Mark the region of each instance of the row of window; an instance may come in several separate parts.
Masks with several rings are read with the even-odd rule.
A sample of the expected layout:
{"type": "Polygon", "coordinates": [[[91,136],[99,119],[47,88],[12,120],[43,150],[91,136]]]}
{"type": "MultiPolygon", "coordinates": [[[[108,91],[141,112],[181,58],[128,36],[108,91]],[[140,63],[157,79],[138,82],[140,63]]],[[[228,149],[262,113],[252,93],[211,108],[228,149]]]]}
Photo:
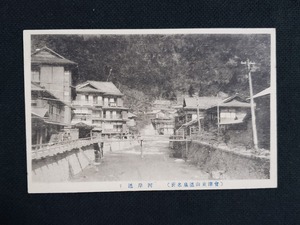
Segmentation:
{"type": "Polygon", "coordinates": [[[88,95],[80,95],[76,98],[79,100],[79,98],[82,103],[95,104],[97,104],[106,106],[115,107],[118,105],[118,106],[122,106],[122,100],[117,98],[102,98],[102,96],[88,95]]]}
{"type": "Polygon", "coordinates": [[[71,71],[67,70],[63,70],[65,69],[62,67],[43,67],[41,68],[37,67],[33,67],[31,71],[31,81],[36,82],[54,83],[58,80],[57,77],[61,76],[63,72],[64,75],[63,80],[64,84],[69,86],[70,85],[71,75],[71,71]],[[42,75],[44,77],[41,77],[41,73],[42,75]]]}
{"type": "Polygon", "coordinates": [[[236,110],[234,109],[228,109],[226,110],[222,110],[220,113],[220,118],[229,119],[235,119],[236,117],[236,110]]]}
{"type": "Polygon", "coordinates": [[[60,122],[64,122],[64,112],[61,107],[58,107],[54,105],[50,104],[49,105],[49,119],[53,121],[60,122]]]}

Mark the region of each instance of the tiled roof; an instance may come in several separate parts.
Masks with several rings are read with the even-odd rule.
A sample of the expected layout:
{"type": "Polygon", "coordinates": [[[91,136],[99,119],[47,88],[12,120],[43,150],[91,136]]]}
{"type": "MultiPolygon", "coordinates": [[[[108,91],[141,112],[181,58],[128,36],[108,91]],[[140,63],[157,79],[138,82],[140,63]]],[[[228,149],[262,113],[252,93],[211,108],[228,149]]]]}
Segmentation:
{"type": "Polygon", "coordinates": [[[31,83],[31,91],[36,91],[43,92],[44,96],[42,97],[52,98],[62,103],[63,104],[68,106],[72,108],[70,105],[54,95],[51,91],[48,90],[43,87],[42,88],[39,84],[32,82],[31,83]]]}
{"type": "Polygon", "coordinates": [[[39,85],[35,83],[31,82],[31,91],[44,91],[46,90],[39,85]]]}
{"type": "Polygon", "coordinates": [[[49,65],[56,64],[64,65],[68,64],[72,65],[76,65],[76,63],[72,61],[65,58],[46,46],[38,50],[31,55],[31,63],[34,64],[51,64],[49,65]]]}
{"type": "Polygon", "coordinates": [[[251,107],[250,103],[238,101],[237,100],[233,100],[229,102],[224,102],[220,104],[219,105],[219,106],[223,106],[224,108],[224,106],[229,107],[251,107]]]}
{"type": "Polygon", "coordinates": [[[169,100],[155,100],[153,104],[164,105],[171,105],[172,102],[169,100]]]}
{"type": "MultiPolygon", "coordinates": [[[[86,85],[90,84],[90,85],[100,92],[109,95],[123,95],[117,87],[111,82],[93,81],[88,80],[88,81],[82,84],[77,85],[76,90],[82,90],[83,88],[87,88],[86,85]]],[[[89,89],[90,91],[94,91],[90,86],[89,89]]]]}
{"type": "Polygon", "coordinates": [[[137,117],[136,115],[130,112],[128,112],[128,118],[137,117]]]}
{"type": "Polygon", "coordinates": [[[217,105],[224,107],[251,107],[251,104],[247,102],[244,98],[240,97],[237,93],[236,95],[231,96],[225,99],[218,103],[213,105],[210,107],[208,108],[213,108],[219,106],[217,105]]]}
{"type": "Polygon", "coordinates": [[[81,88],[76,88],[76,91],[79,92],[90,92],[103,93],[99,90],[91,87],[86,86],[81,88]]]}
{"type": "Polygon", "coordinates": [[[38,108],[32,107],[31,110],[32,114],[33,114],[41,118],[43,118],[47,117],[48,111],[48,109],[46,108],[38,108]]]}

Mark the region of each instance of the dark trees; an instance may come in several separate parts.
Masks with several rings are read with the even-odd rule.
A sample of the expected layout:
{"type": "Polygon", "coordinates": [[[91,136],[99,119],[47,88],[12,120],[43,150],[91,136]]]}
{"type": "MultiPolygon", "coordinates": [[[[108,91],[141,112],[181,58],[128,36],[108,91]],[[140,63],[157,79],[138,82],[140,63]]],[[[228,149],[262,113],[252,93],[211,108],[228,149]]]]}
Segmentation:
{"type": "Polygon", "coordinates": [[[175,100],[176,95],[190,94],[191,84],[194,92],[199,92],[199,95],[215,95],[220,91],[230,94],[239,93],[248,96],[249,90],[245,66],[240,63],[248,58],[256,63],[257,68],[253,75],[254,94],[269,86],[270,82],[270,36],[261,34],[251,35],[231,35],[225,34],[221,35],[207,34],[179,34],[177,35],[53,35],[46,35],[32,36],[32,50],[46,45],[65,57],[78,63],[78,71],[74,75],[74,82],[78,83],[88,79],[105,81],[108,79],[128,91],[133,93],[143,93],[141,102],[147,99],[161,97],[175,100]]]}

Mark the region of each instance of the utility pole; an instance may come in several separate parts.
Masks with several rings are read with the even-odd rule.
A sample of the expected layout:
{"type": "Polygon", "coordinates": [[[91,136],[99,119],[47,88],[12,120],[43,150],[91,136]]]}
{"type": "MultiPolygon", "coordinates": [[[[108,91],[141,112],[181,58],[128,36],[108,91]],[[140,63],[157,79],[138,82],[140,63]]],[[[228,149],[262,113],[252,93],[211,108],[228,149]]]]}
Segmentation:
{"type": "Polygon", "coordinates": [[[256,121],[255,112],[253,96],[252,78],[251,77],[251,65],[253,65],[256,63],[250,61],[248,58],[247,61],[243,62],[240,63],[243,64],[247,66],[248,74],[249,83],[250,93],[250,97],[251,111],[252,123],[253,137],[254,147],[257,151],[258,147],[258,141],[257,136],[256,121]]]}
{"type": "MultiPolygon", "coordinates": [[[[220,133],[220,115],[219,102],[217,104],[217,119],[218,131],[217,129],[218,133],[218,137],[220,133]]],[[[219,93],[218,92],[217,97],[219,97],[219,93]]]]}
{"type": "Polygon", "coordinates": [[[112,70],[112,68],[110,68],[109,73],[107,79],[108,82],[109,80],[109,78],[111,74],[112,70]]]}
{"type": "Polygon", "coordinates": [[[198,126],[198,134],[200,134],[201,128],[200,120],[199,105],[199,98],[200,97],[196,96],[197,104],[197,112],[198,126]]]}

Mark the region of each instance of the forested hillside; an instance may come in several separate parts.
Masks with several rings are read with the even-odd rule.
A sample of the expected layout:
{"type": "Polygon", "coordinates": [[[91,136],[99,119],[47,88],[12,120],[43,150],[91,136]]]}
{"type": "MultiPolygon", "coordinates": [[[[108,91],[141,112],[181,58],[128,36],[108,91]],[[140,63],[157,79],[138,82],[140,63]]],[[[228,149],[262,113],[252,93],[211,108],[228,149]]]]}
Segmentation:
{"type": "Polygon", "coordinates": [[[45,45],[67,58],[78,63],[78,69],[74,75],[75,84],[88,79],[92,80],[111,81],[131,98],[126,98],[127,104],[134,108],[145,109],[147,102],[159,97],[173,99],[182,94],[186,94],[193,89],[201,95],[215,95],[220,91],[230,94],[239,93],[248,96],[249,89],[245,66],[240,63],[248,58],[256,63],[256,67],[253,73],[253,80],[254,94],[270,86],[270,35],[240,35],[190,34],[188,35],[80,35],[38,35],[32,36],[32,51],[45,45]]]}

